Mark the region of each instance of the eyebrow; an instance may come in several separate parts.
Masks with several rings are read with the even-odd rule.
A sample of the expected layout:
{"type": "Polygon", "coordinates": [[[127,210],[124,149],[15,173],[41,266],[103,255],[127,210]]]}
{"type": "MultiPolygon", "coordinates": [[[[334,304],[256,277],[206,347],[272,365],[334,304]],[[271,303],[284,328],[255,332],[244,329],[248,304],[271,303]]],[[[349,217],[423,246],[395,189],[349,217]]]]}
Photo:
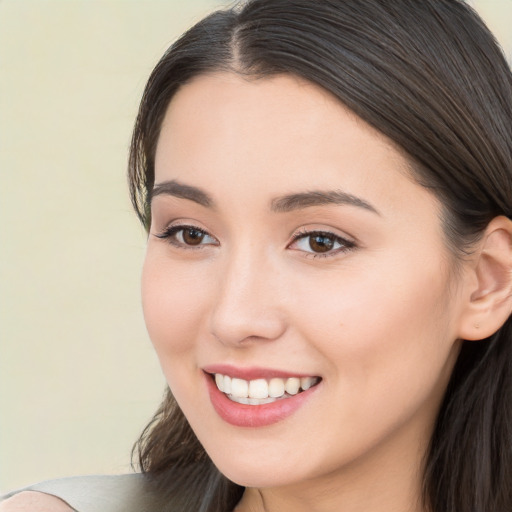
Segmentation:
{"type": "Polygon", "coordinates": [[[337,190],[332,191],[310,191],[302,193],[292,194],[277,198],[271,201],[271,210],[275,212],[287,212],[310,207],[327,205],[331,204],[338,205],[349,205],[364,209],[379,215],[378,210],[365,200],[351,194],[337,190]]]}
{"type": "Polygon", "coordinates": [[[150,194],[149,203],[151,203],[153,197],[160,195],[168,195],[183,199],[190,200],[208,208],[212,208],[214,205],[212,198],[205,192],[199,188],[183,184],[175,180],[160,182],[154,186],[150,194]]]}
{"type": "MultiPolygon", "coordinates": [[[[369,203],[361,198],[339,190],[332,191],[311,191],[287,195],[273,199],[270,204],[271,211],[278,213],[284,213],[306,208],[310,207],[328,205],[332,204],[337,205],[349,205],[364,209],[379,215],[378,210],[369,203]]],[[[211,196],[201,189],[197,187],[183,184],[174,179],[156,184],[150,193],[149,202],[151,203],[152,198],[159,195],[168,195],[183,199],[190,200],[208,208],[214,208],[215,204],[211,196]]]]}

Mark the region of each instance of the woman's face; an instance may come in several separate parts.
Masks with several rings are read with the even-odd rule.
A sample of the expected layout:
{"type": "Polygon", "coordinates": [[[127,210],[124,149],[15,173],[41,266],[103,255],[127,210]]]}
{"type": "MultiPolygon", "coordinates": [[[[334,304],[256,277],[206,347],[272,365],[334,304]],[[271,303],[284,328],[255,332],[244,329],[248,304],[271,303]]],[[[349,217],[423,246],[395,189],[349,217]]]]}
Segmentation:
{"type": "Polygon", "coordinates": [[[457,334],[463,294],[452,273],[452,258],[444,243],[438,200],[409,177],[408,161],[391,143],[318,87],[290,76],[252,80],[221,73],[200,77],[181,88],[172,101],[164,119],[156,153],[156,179],[151,208],[152,220],[143,275],[143,304],[148,330],[171,390],[198,437],[220,470],[235,482],[249,486],[281,486],[378,466],[380,471],[400,471],[397,467],[419,463],[458,351],[457,334]]]}

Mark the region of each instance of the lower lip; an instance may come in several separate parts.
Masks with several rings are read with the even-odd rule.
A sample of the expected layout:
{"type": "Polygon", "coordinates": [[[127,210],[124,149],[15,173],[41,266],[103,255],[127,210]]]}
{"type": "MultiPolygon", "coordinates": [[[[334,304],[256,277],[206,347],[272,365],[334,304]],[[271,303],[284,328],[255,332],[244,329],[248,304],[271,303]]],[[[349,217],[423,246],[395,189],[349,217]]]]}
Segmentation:
{"type": "Polygon", "coordinates": [[[278,400],[269,404],[257,405],[250,405],[242,404],[232,401],[222,392],[218,389],[211,376],[205,373],[208,390],[213,407],[219,416],[226,422],[232,425],[240,427],[264,427],[281,421],[291,415],[301,407],[314,393],[321,383],[314,386],[307,391],[303,391],[289,398],[278,400]]]}

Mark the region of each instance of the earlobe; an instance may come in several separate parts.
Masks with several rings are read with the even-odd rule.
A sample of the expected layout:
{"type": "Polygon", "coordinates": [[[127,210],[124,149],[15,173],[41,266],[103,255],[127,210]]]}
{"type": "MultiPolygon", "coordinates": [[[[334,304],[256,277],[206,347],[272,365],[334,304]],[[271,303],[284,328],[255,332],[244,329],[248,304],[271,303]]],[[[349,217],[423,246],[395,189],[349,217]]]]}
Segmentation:
{"type": "Polygon", "coordinates": [[[470,287],[467,294],[467,299],[461,319],[459,331],[459,338],[469,340],[479,340],[487,338],[496,332],[505,322],[511,314],[512,310],[512,221],[504,216],[500,216],[493,219],[489,224],[479,244],[469,279],[470,287]]]}

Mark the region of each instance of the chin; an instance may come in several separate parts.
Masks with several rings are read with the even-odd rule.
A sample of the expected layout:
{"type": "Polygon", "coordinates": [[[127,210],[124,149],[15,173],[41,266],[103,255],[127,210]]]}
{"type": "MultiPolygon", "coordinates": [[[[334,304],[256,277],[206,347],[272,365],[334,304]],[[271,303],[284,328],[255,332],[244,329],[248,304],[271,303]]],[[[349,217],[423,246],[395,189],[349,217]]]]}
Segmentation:
{"type": "Polygon", "coordinates": [[[286,486],[303,480],[304,476],[292,474],[280,467],[269,467],[265,466],[253,467],[253,465],[241,464],[239,463],[235,465],[217,465],[220,472],[230,480],[241,486],[251,488],[268,488],[286,486]]]}
{"type": "Polygon", "coordinates": [[[213,462],[220,472],[228,479],[241,486],[253,488],[267,488],[290,485],[310,479],[314,472],[314,466],[306,466],[302,457],[294,457],[281,450],[266,450],[256,446],[251,449],[238,449],[228,441],[227,445],[211,447],[206,446],[207,452],[213,462]]]}

